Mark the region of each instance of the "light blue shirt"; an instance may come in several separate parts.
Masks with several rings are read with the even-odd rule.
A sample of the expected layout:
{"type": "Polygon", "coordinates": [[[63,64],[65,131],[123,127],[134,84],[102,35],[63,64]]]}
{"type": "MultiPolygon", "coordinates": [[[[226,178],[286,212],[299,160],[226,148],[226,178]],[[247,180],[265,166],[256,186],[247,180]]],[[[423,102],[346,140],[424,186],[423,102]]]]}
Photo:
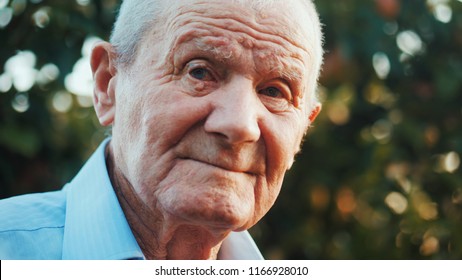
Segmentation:
{"type": "MultiPolygon", "coordinates": [[[[111,184],[107,171],[105,159],[105,147],[110,139],[106,139],[99,147],[73,180],[60,191],[24,195],[6,199],[0,201],[0,259],[141,259],[145,258],[130,228],[111,184]]],[[[231,233],[223,243],[218,256],[219,259],[264,259],[247,231],[236,233],[231,233]]]]}

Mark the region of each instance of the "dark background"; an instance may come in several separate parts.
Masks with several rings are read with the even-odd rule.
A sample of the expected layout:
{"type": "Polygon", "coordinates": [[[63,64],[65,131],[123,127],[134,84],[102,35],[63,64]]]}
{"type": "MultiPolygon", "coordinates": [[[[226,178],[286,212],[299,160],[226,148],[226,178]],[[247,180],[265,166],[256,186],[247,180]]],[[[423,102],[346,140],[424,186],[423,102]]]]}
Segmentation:
{"type": "MultiPolygon", "coordinates": [[[[323,110],[308,135],[303,150],[287,177],[280,196],[272,210],[251,232],[266,258],[273,259],[462,259],[462,170],[459,165],[462,149],[462,0],[355,0],[327,1],[317,0],[317,5],[324,25],[326,54],[320,89],[323,110]]],[[[74,176],[105,135],[105,130],[99,126],[91,105],[88,77],[88,50],[94,36],[107,40],[119,0],[0,0],[0,197],[59,189],[74,176]]]]}

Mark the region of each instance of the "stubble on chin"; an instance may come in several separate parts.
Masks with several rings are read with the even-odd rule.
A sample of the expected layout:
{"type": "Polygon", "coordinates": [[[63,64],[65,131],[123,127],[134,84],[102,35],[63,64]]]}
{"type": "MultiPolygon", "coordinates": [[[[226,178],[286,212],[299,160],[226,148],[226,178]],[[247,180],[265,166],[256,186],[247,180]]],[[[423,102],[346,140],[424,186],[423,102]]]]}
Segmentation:
{"type": "Polygon", "coordinates": [[[254,192],[257,182],[257,177],[244,173],[232,172],[213,166],[192,160],[178,160],[177,163],[166,178],[161,183],[156,194],[159,203],[164,210],[170,215],[182,220],[186,223],[195,224],[200,226],[235,230],[242,227],[252,219],[255,207],[255,199],[254,192]]]}

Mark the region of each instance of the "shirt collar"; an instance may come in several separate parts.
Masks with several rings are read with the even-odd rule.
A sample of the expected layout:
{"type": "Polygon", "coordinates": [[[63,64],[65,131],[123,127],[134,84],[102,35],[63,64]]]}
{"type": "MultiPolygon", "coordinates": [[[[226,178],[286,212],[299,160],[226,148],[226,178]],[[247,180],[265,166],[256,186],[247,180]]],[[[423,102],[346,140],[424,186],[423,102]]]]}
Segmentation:
{"type": "Polygon", "coordinates": [[[223,260],[263,260],[263,257],[251,236],[246,230],[242,232],[231,232],[229,236],[224,240],[222,244],[218,255],[218,259],[223,260]]]}
{"type": "Polygon", "coordinates": [[[143,259],[143,255],[133,235],[113,189],[107,171],[105,157],[105,148],[110,139],[106,139],[95,152],[74,179],[65,188],[67,195],[66,217],[63,247],[63,259],[143,259]]]}
{"type": "MultiPolygon", "coordinates": [[[[66,217],[63,247],[63,259],[144,259],[144,256],[129,226],[110,181],[106,167],[105,148],[110,139],[105,139],[74,179],[64,188],[67,194],[66,217]]],[[[247,231],[236,233],[231,233],[223,243],[219,253],[219,259],[264,259],[247,231]]]]}

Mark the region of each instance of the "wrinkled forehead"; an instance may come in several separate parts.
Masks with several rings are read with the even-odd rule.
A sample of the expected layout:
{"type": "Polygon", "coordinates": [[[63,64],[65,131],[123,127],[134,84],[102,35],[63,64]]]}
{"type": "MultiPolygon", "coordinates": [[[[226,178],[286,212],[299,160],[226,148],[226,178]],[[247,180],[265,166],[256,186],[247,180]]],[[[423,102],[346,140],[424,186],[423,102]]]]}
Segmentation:
{"type": "MultiPolygon", "coordinates": [[[[311,18],[318,15],[312,13],[308,7],[306,0],[205,0],[181,0],[179,1],[162,1],[163,5],[164,15],[160,29],[160,35],[166,39],[173,39],[180,27],[186,24],[204,19],[228,19],[240,22],[257,31],[275,35],[285,39],[291,43],[309,52],[317,52],[316,43],[319,39],[316,33],[315,26],[311,18]]],[[[235,31],[239,32],[239,30],[233,30],[230,25],[230,31],[235,31]]],[[[204,22],[212,24],[211,22],[204,22]]]]}

